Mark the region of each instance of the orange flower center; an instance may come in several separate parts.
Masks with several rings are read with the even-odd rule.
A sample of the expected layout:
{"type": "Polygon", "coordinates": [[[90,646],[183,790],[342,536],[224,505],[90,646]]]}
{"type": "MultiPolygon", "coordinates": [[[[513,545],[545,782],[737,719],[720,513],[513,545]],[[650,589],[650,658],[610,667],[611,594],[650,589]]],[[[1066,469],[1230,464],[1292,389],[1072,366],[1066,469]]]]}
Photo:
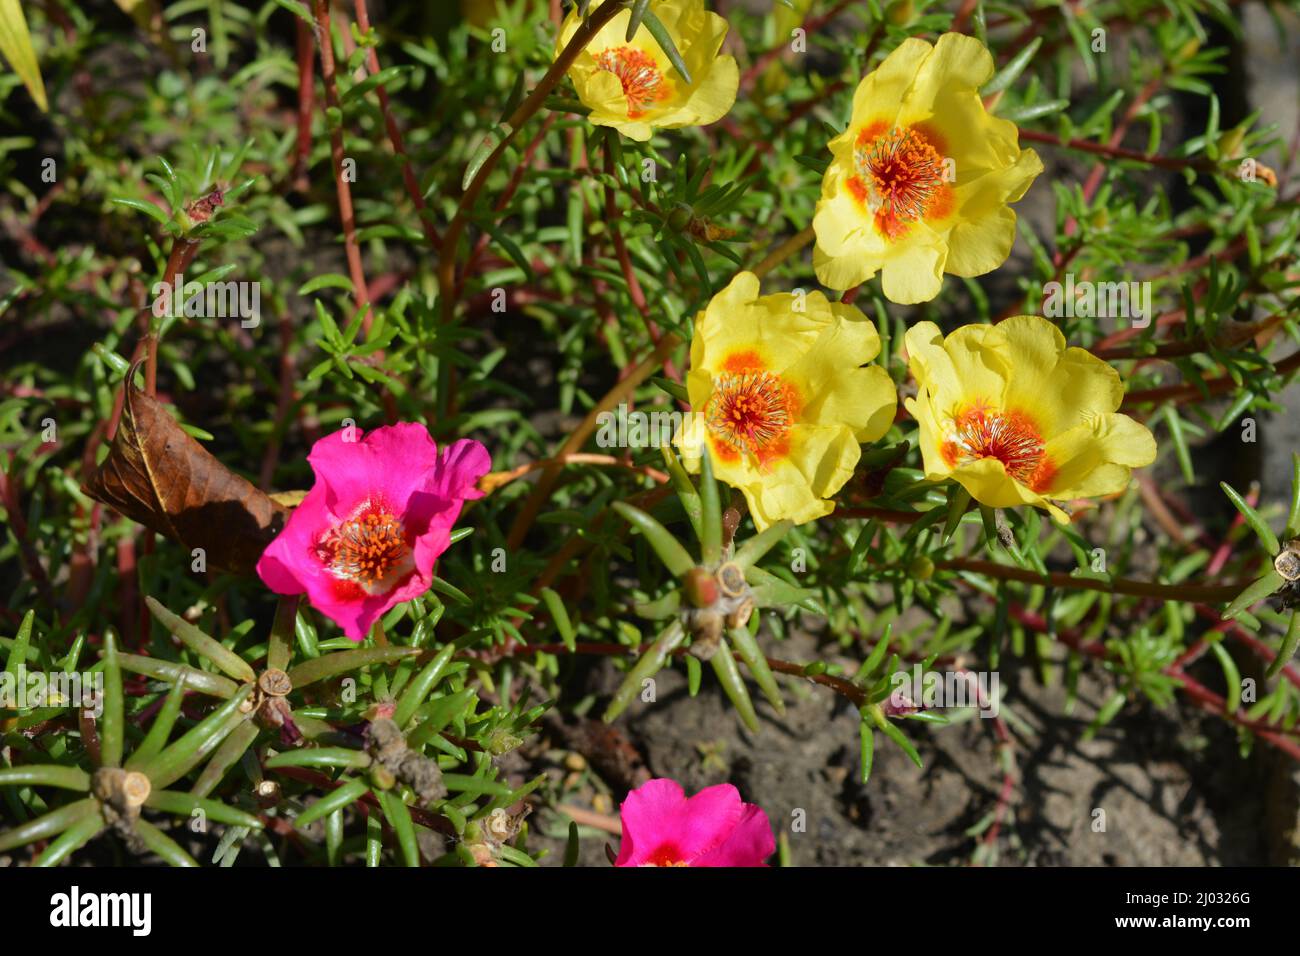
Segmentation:
{"type": "Polygon", "coordinates": [[[670,92],[669,83],[652,56],[640,49],[625,46],[606,50],[596,55],[595,60],[598,69],[613,73],[619,79],[628,104],[628,117],[633,120],[645,115],[647,105],[667,98],[670,92]]]}
{"type": "Polygon", "coordinates": [[[684,855],[678,847],[671,843],[665,843],[648,856],[643,865],[657,867],[687,867],[691,865],[682,859],[684,855]]]}
{"type": "Polygon", "coordinates": [[[321,558],[335,576],[354,583],[371,594],[387,590],[412,568],[412,558],[402,521],[386,508],[368,503],[352,518],[337,527],[322,540],[319,546],[321,558]]]}
{"type": "Polygon", "coordinates": [[[1011,478],[1037,492],[1046,488],[1056,470],[1047,457],[1044,442],[1036,426],[1028,416],[1018,411],[997,412],[978,402],[960,411],[952,420],[946,440],[941,443],[941,453],[950,467],[973,461],[990,458],[1000,461],[1011,478]]]}
{"type": "Polygon", "coordinates": [[[714,390],[705,411],[706,423],[714,437],[733,452],[747,454],[761,462],[784,452],[786,440],[793,416],[788,391],[779,378],[768,370],[751,370],[719,373],[714,382],[714,390]]]}
{"type": "Polygon", "coordinates": [[[933,210],[943,189],[945,168],[942,158],[926,136],[914,128],[894,128],[882,130],[875,126],[864,129],[859,135],[854,150],[855,176],[849,181],[850,190],[875,213],[877,226],[885,236],[894,239],[905,233],[910,223],[921,219],[933,210]]]}

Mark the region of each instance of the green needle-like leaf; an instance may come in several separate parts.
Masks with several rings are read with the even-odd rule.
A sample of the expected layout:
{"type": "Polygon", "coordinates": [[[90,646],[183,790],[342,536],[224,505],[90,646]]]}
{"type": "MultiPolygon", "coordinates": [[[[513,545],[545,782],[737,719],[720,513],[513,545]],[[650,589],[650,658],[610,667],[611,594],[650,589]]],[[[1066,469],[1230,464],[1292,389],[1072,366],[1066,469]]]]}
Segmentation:
{"type": "Polygon", "coordinates": [[[572,652],[576,649],[576,636],[570,619],[562,600],[557,592],[547,586],[538,592],[552,617],[562,641],[567,649],[572,652]]]}
{"type": "Polygon", "coordinates": [[[700,494],[691,480],[680,460],[668,445],[664,445],[661,450],[666,469],[678,498],[687,516],[698,539],[702,533],[702,515],[700,494]]]}
{"type": "Polygon", "coordinates": [[[369,784],[363,779],[351,779],[314,803],[296,818],[294,824],[297,829],[301,829],[337,810],[349,806],[369,790],[369,784]]]}
{"type": "Polygon", "coordinates": [[[66,805],[27,822],[11,830],[0,832],[0,854],[39,840],[44,840],[64,831],[85,819],[98,814],[98,801],[94,798],[86,798],[66,805]]]}
{"type": "Polygon", "coordinates": [[[923,768],[923,761],[915,747],[903,732],[888,718],[877,723],[878,728],[906,753],[910,760],[919,768],[923,768]]]}
{"type": "Polygon", "coordinates": [[[1275,555],[1280,549],[1280,545],[1276,536],[1259,514],[1245,500],[1238,492],[1225,482],[1221,482],[1220,487],[1229,498],[1255,533],[1269,556],[1275,555]]]}
{"type": "Polygon", "coordinates": [[[363,751],[342,747],[313,747],[286,751],[270,757],[263,763],[269,769],[287,767],[335,768],[363,769],[370,766],[372,761],[369,755],[363,751]]]}
{"type": "Polygon", "coordinates": [[[303,662],[289,671],[288,675],[294,688],[299,689],[321,680],[364,667],[416,656],[423,652],[418,648],[399,646],[387,646],[341,651],[303,662]]]}
{"type": "Polygon", "coordinates": [[[633,40],[635,35],[641,24],[649,6],[650,0],[634,0],[631,7],[631,12],[625,36],[625,41],[629,43],[633,40]]]}
{"type": "Polygon", "coordinates": [[[866,784],[870,777],[873,766],[874,756],[874,734],[872,723],[864,716],[860,723],[860,745],[861,783],[866,784]]]}
{"type": "Polygon", "coordinates": [[[146,802],[145,806],[183,817],[191,817],[197,809],[210,820],[222,824],[243,826],[255,829],[261,829],[263,825],[257,817],[219,801],[207,799],[183,792],[164,790],[153,790],[146,802]]]}
{"type": "Polygon", "coordinates": [[[162,707],[156,715],[145,738],[126,761],[124,769],[135,770],[158,754],[169,740],[182,705],[186,687],[184,675],[172,685],[162,707]]]}
{"type": "Polygon", "coordinates": [[[102,831],[105,826],[98,803],[96,800],[83,817],[69,827],[56,839],[50,843],[44,851],[31,865],[37,867],[51,867],[56,866],[102,831]]]}
{"type": "Polygon", "coordinates": [[[781,541],[793,526],[793,522],[785,519],[770,526],[762,532],[748,539],[736,552],[732,561],[744,571],[756,564],[774,547],[781,541]]]}
{"type": "Polygon", "coordinates": [[[278,600],[276,614],[269,640],[267,660],[267,669],[287,670],[290,663],[298,616],[299,599],[297,595],[282,595],[278,600]]]}
{"type": "Polygon", "coordinates": [[[87,791],[90,785],[90,777],[85,771],[75,767],[30,764],[4,768],[0,768],[0,786],[49,786],[63,789],[87,791]]]}
{"type": "Polygon", "coordinates": [[[647,9],[643,15],[643,23],[660,46],[664,53],[688,86],[693,83],[691,75],[668,30],[653,12],[647,9]]]}
{"type": "Polygon", "coordinates": [[[1291,614],[1287,630],[1277,655],[1271,663],[1266,672],[1268,677],[1273,677],[1293,659],[1297,646],[1300,642],[1300,610],[1291,614]]]}
{"type": "Polygon", "coordinates": [[[745,627],[729,628],[728,635],[737,654],[744,662],[767,699],[779,714],[785,714],[785,709],[783,699],[775,677],[754,636],[745,627]]]}
{"type": "Polygon", "coordinates": [[[28,656],[35,615],[35,610],[29,610],[24,616],[21,622],[16,636],[10,645],[6,663],[5,672],[16,679],[18,675],[20,666],[25,666],[28,656]]]}
{"type": "Polygon", "coordinates": [[[118,653],[121,669],[171,683],[184,682],[187,689],[217,697],[229,698],[237,692],[240,686],[228,678],[183,665],[133,654],[118,653]]]}
{"type": "Polygon", "coordinates": [[[42,112],[48,112],[49,105],[38,62],[31,39],[30,33],[19,0],[0,0],[0,52],[23,83],[42,112]]]}
{"type": "Polygon", "coordinates": [[[657,638],[650,648],[628,672],[602,718],[607,723],[612,722],[621,714],[641,690],[644,681],[651,678],[664,667],[673,651],[682,643],[685,637],[685,630],[679,620],[674,620],[657,638]]]}
{"type": "Polygon", "coordinates": [[[998,93],[1010,87],[1021,74],[1037,52],[1045,40],[1040,35],[1028,44],[1000,70],[980,91],[981,95],[985,97],[998,93]]]}
{"type": "Polygon", "coordinates": [[[173,867],[197,868],[198,864],[191,856],[162,831],[145,820],[140,819],[135,822],[135,831],[147,848],[156,854],[173,867]]]}
{"type": "Polygon", "coordinates": [[[420,859],[417,840],[409,809],[399,795],[392,791],[377,790],[375,793],[385,817],[393,831],[406,866],[411,867],[419,867],[420,859]]]}
{"type": "Polygon", "coordinates": [[[1286,582],[1276,570],[1269,570],[1266,574],[1256,580],[1235,597],[1222,614],[1223,620],[1231,620],[1245,610],[1279,590],[1286,582]]]}
{"type": "Polygon", "coordinates": [[[216,747],[234,727],[247,717],[238,710],[253,688],[245,686],[178,740],[147,763],[141,766],[140,771],[149,777],[154,788],[164,789],[187,772],[216,747]]]}
{"type": "Polygon", "coordinates": [[[398,700],[393,718],[398,727],[405,727],[444,674],[456,650],[456,645],[449,643],[422,669],[410,683],[398,700]]]}
{"type": "Polygon", "coordinates": [[[688,571],[695,566],[695,562],[676,538],[661,524],[647,513],[636,507],[622,502],[614,502],[611,506],[618,514],[639,530],[667,568],[673,575],[680,578],[688,571]]]}
{"type": "Polygon", "coordinates": [[[701,474],[699,488],[701,503],[701,519],[700,538],[703,565],[712,569],[721,559],[722,539],[722,520],[719,492],[713,473],[710,454],[706,451],[701,457],[701,474]]]}
{"type": "Polygon", "coordinates": [[[173,635],[194,652],[207,659],[239,683],[253,683],[256,679],[256,674],[250,665],[219,642],[182,618],[174,614],[153,598],[146,597],[145,602],[151,614],[173,635]]]}
{"type": "Polygon", "coordinates": [[[189,792],[196,797],[206,797],[217,787],[230,769],[241,759],[258,735],[259,731],[258,727],[253,721],[246,721],[237,725],[214,752],[189,792]]]}
{"type": "Polygon", "coordinates": [[[750,696],[726,642],[720,643],[710,662],[726,694],[736,708],[747,728],[752,732],[757,732],[759,728],[757,716],[750,696]]]}
{"type": "Polygon", "coordinates": [[[1224,675],[1226,692],[1225,697],[1225,713],[1229,715],[1234,713],[1240,708],[1242,688],[1239,669],[1229,653],[1223,646],[1221,641],[1215,641],[1209,645],[1219,663],[1224,675]]]}

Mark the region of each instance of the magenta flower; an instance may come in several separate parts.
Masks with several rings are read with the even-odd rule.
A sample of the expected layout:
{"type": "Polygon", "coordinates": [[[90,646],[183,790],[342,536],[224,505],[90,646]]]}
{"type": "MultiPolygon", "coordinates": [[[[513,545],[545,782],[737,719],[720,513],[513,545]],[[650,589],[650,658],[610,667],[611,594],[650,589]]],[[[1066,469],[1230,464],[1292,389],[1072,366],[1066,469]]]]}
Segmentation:
{"type": "Polygon", "coordinates": [[[672,779],[651,779],[629,794],[621,806],[622,842],[615,866],[760,867],[775,850],[775,840],[767,816],[759,806],[743,802],[737,789],[729,783],[708,787],[688,799],[680,785],[672,779]]]}
{"type": "Polygon", "coordinates": [[[423,423],[399,423],[364,434],[353,426],[316,441],[308,458],[316,477],[315,485],[292,513],[284,529],[263,552],[256,569],[267,586],[279,594],[307,594],[312,606],[339,624],[350,639],[362,640],[378,618],[397,604],[423,594],[431,585],[435,561],[448,546],[450,533],[465,500],[483,497],[475,484],[490,469],[490,458],[482,443],[466,439],[451,444],[441,455],[423,423]]]}

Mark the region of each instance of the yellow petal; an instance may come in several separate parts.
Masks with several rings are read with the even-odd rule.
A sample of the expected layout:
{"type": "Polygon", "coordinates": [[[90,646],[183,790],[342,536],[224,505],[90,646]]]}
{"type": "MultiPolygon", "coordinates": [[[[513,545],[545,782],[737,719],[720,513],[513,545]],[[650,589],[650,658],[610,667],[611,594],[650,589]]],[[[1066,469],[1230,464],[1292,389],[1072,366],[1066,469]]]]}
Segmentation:
{"type": "Polygon", "coordinates": [[[773,468],[759,480],[754,478],[743,488],[756,526],[760,531],[779,520],[789,520],[801,524],[830,513],[835,505],[826,498],[840,489],[852,475],[861,453],[860,446],[848,430],[832,426],[799,426],[793,431],[790,456],[773,464],[773,468]]]}
{"type": "Polygon", "coordinates": [[[934,49],[929,43],[918,38],[908,38],[886,57],[879,66],[861,81],[855,92],[850,130],[855,136],[858,129],[883,118],[892,124],[896,119],[906,93],[934,49]]]}
{"type": "Polygon", "coordinates": [[[994,458],[984,458],[964,463],[951,470],[951,477],[960,483],[976,501],[993,508],[1009,508],[1024,505],[1040,505],[1045,503],[1042,497],[1019,483],[1008,475],[1002,462],[994,458]]]}
{"type": "Polygon", "coordinates": [[[923,222],[913,224],[913,231],[929,233],[929,237],[918,236],[899,248],[887,258],[882,268],[882,289],[887,298],[901,304],[912,304],[929,301],[937,295],[941,287],[947,254],[946,244],[931,232],[923,222]]]}
{"type": "Polygon", "coordinates": [[[1099,415],[1115,411],[1123,400],[1124,388],[1118,372],[1107,363],[1081,348],[1066,348],[1064,337],[1054,323],[1037,316],[1015,316],[997,325],[1015,359],[1015,374],[1011,377],[1003,399],[1006,407],[1031,411],[1045,438],[1051,438],[1099,415]]]}
{"type": "Polygon", "coordinates": [[[1062,499],[1108,495],[1122,491],[1129,481],[1131,468],[1149,466],[1155,459],[1157,450],[1153,435],[1145,426],[1122,414],[1111,413],[1100,415],[1049,440],[1046,445],[1046,453],[1057,469],[1045,492],[1052,497],[1062,499]]]}

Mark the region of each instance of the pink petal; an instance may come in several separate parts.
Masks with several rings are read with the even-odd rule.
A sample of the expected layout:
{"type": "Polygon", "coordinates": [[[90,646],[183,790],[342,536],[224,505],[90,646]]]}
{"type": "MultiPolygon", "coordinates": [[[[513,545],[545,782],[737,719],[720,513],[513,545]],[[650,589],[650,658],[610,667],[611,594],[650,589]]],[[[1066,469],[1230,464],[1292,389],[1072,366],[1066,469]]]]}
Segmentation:
{"type": "Polygon", "coordinates": [[[451,529],[459,517],[464,500],[483,497],[475,485],[490,470],[491,460],[486,448],[475,440],[460,440],[443,450],[435,466],[426,478],[424,489],[411,495],[404,520],[409,531],[416,536],[414,555],[417,573],[424,578],[427,589],[436,559],[448,548],[451,529]]]}
{"type": "Polygon", "coordinates": [[[317,441],[308,457],[319,482],[325,483],[329,508],[340,518],[345,517],[364,501],[380,499],[397,514],[404,512],[411,494],[424,489],[428,474],[438,461],[437,447],[422,423],[399,423],[364,433],[359,429],[343,429],[317,441]]]}
{"type": "Polygon", "coordinates": [[[732,831],[722,843],[693,860],[691,865],[698,867],[757,867],[766,866],[765,860],[775,851],[775,840],[770,823],[764,811],[757,805],[745,804],[743,814],[732,831]]]}
{"type": "Polygon", "coordinates": [[[652,780],[628,795],[621,808],[623,839],[616,865],[635,866],[669,857],[678,862],[691,863],[722,843],[741,820],[745,806],[734,786],[727,783],[707,788],[687,800],[680,786],[674,781],[660,778],[652,780]]]}

